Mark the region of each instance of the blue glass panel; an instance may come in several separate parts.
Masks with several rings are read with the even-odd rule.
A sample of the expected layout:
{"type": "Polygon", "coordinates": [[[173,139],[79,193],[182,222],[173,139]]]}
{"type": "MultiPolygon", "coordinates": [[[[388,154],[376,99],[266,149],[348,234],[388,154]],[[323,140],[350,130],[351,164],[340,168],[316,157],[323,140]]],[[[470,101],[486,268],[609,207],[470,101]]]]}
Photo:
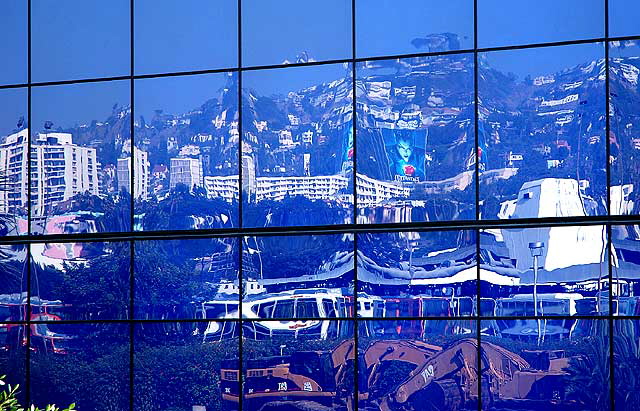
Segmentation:
{"type": "MultiPolygon", "coordinates": [[[[353,234],[338,234],[334,235],[251,237],[245,237],[243,244],[243,279],[244,283],[243,316],[249,318],[334,318],[351,316],[350,305],[353,298],[354,264],[353,234]]],[[[299,324],[298,320],[290,323],[299,324]]]]}
{"type": "Polygon", "coordinates": [[[27,204],[28,182],[26,178],[28,142],[27,107],[27,90],[22,88],[0,90],[0,148],[0,236],[27,234],[27,204]]]}
{"type": "Polygon", "coordinates": [[[136,241],[134,245],[135,253],[134,261],[135,269],[135,318],[140,319],[198,319],[237,318],[239,301],[239,246],[237,238],[213,238],[207,239],[155,240],[136,241]]]}
{"type": "MultiPolygon", "coordinates": [[[[506,317],[515,316],[550,316],[605,315],[609,313],[609,282],[608,255],[606,251],[607,235],[605,226],[562,226],[519,229],[490,229],[481,231],[480,237],[481,257],[480,261],[481,299],[481,315],[506,317]]],[[[571,328],[561,327],[553,332],[567,337],[571,328]]]]}
{"type": "Polygon", "coordinates": [[[475,162],[474,147],[475,141],[474,124],[475,112],[473,86],[473,56],[469,54],[451,56],[425,57],[406,59],[371,61],[357,65],[357,179],[358,223],[416,222],[446,220],[475,219],[475,162]]]}
{"type": "Polygon", "coordinates": [[[631,41],[617,41],[609,43],[610,117],[610,131],[609,138],[611,167],[611,185],[610,190],[611,214],[639,214],[640,199],[638,195],[639,191],[637,187],[640,182],[640,169],[638,165],[640,157],[640,140],[638,133],[640,126],[640,92],[638,88],[638,76],[640,72],[640,48],[637,40],[631,41]]]}
{"type": "Polygon", "coordinates": [[[474,40],[474,0],[455,0],[444,2],[426,2],[422,0],[356,0],[356,41],[357,57],[364,57],[384,55],[394,55],[444,51],[473,48],[474,40]]]}
{"type": "Polygon", "coordinates": [[[535,321],[517,319],[505,321],[482,321],[482,403],[492,409],[530,410],[533,405],[538,409],[567,409],[574,408],[587,411],[610,410],[609,320],[599,319],[558,320],[554,319],[535,321]],[[561,324],[571,328],[571,335],[558,334],[553,331],[561,324]],[[520,330],[530,330],[527,335],[520,330]],[[536,332],[538,325],[541,332],[536,332]]]}
{"type": "Polygon", "coordinates": [[[640,348],[639,344],[640,320],[626,320],[613,320],[614,334],[614,343],[613,347],[614,363],[614,403],[616,411],[630,411],[640,409],[640,388],[638,380],[638,376],[640,372],[640,359],[638,355],[640,348]]]}
{"type": "Polygon", "coordinates": [[[636,225],[615,225],[611,227],[612,242],[611,249],[613,254],[612,263],[612,282],[613,314],[623,316],[635,316],[640,315],[640,306],[639,302],[640,288],[640,226],[636,225]]]}
{"type": "Polygon", "coordinates": [[[27,63],[28,43],[28,9],[27,11],[28,2],[24,1],[7,1],[0,4],[0,27],[3,27],[3,34],[0,38],[0,54],[3,58],[3,65],[0,77],[0,84],[19,84],[27,82],[28,68],[27,63]]]}
{"type": "Polygon", "coordinates": [[[174,230],[228,228],[238,227],[239,164],[238,102],[237,74],[233,73],[158,78],[135,80],[135,143],[134,162],[137,166],[135,175],[135,198],[136,230],[174,230]]]}
{"type": "Polygon", "coordinates": [[[490,52],[480,54],[479,109],[480,206],[482,219],[493,219],[606,215],[606,183],[605,94],[604,51],[601,43],[543,48],[490,52]]]}
{"type": "Polygon", "coordinates": [[[351,2],[347,0],[324,0],[320,2],[302,2],[295,0],[274,0],[266,2],[261,0],[242,0],[242,52],[243,66],[255,66],[309,62],[351,58],[351,2]]]}
{"type": "Polygon", "coordinates": [[[37,406],[43,408],[50,403],[64,408],[72,403],[76,403],[76,409],[89,410],[105,410],[124,411],[129,410],[130,386],[130,340],[129,325],[120,323],[98,324],[70,324],[54,323],[31,325],[30,387],[31,401],[37,406]]]}
{"type": "Polygon", "coordinates": [[[242,154],[243,226],[248,227],[321,225],[348,223],[352,222],[353,194],[352,175],[353,161],[351,65],[346,64],[327,65],[243,72],[243,94],[242,115],[243,143],[242,154]]]}
{"type": "MultiPolygon", "coordinates": [[[[130,156],[131,150],[130,127],[130,89],[128,81],[110,81],[106,82],[38,87],[32,89],[31,166],[31,232],[37,234],[61,234],[129,231],[131,218],[130,201],[130,156]]],[[[136,163],[136,171],[141,169],[143,165],[136,163]]]]}
{"type": "Polygon", "coordinates": [[[239,377],[239,339],[229,334],[222,340],[211,340],[212,330],[216,323],[236,330],[237,322],[211,323],[192,323],[188,322],[172,323],[163,322],[159,323],[148,322],[135,324],[134,379],[134,409],[173,410],[189,411],[199,406],[211,411],[238,409],[239,377]]]}
{"type": "Polygon", "coordinates": [[[135,0],[134,9],[135,73],[140,74],[202,70],[224,68],[237,66],[238,55],[237,0],[224,0],[220,1],[198,0],[179,1],[169,0],[135,0]]]}
{"type": "Polygon", "coordinates": [[[32,319],[40,321],[83,320],[101,320],[124,319],[130,317],[130,263],[131,255],[129,242],[70,242],[68,243],[35,243],[31,245],[31,299],[32,319]]]}
{"type": "Polygon", "coordinates": [[[470,316],[475,315],[474,307],[477,291],[476,238],[475,231],[468,230],[443,231],[382,233],[368,233],[358,234],[358,317],[427,317],[470,316]]]}
{"type": "Polygon", "coordinates": [[[370,320],[358,322],[358,355],[359,365],[358,372],[359,400],[358,405],[360,409],[394,407],[410,409],[471,411],[478,409],[477,370],[478,357],[477,320],[370,320]]]}
{"type": "Polygon", "coordinates": [[[596,38],[604,37],[604,0],[564,0],[560,2],[552,0],[531,0],[507,2],[499,0],[478,0],[478,41],[479,47],[489,47],[552,42],[596,38]]]}
{"type": "Polygon", "coordinates": [[[615,37],[622,36],[635,36],[640,35],[640,28],[638,25],[638,21],[640,18],[640,4],[634,0],[608,0],[609,10],[609,36],[615,37]]]}
{"type": "Polygon", "coordinates": [[[270,410],[293,406],[301,403],[313,409],[353,409],[355,390],[354,366],[355,348],[353,321],[337,320],[332,321],[318,321],[295,328],[289,328],[276,321],[243,322],[243,373],[246,377],[243,386],[243,410],[270,410]]]}
{"type": "Polygon", "coordinates": [[[130,0],[112,0],[108,2],[89,2],[82,0],[68,0],[52,2],[47,0],[33,0],[31,5],[32,15],[31,32],[32,52],[32,80],[36,82],[93,78],[128,75],[130,71],[130,0]]]}

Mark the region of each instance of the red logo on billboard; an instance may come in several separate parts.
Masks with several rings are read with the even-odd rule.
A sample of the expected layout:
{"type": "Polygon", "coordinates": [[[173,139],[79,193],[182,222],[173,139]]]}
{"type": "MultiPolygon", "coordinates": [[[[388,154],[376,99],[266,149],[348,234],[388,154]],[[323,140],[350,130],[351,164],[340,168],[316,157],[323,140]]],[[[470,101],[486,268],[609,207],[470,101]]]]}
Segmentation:
{"type": "Polygon", "coordinates": [[[404,171],[406,176],[413,176],[413,175],[415,172],[415,167],[411,165],[405,165],[404,167],[404,171]]]}

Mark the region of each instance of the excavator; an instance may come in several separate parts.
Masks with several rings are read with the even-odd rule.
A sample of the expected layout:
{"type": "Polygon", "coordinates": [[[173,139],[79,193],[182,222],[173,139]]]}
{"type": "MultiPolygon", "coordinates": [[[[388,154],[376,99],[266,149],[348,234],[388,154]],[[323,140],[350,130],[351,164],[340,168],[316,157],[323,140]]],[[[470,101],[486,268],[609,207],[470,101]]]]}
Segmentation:
{"type": "MultiPolygon", "coordinates": [[[[562,351],[524,351],[523,357],[493,343],[483,342],[479,348],[476,338],[463,338],[451,343],[444,348],[417,340],[376,340],[358,350],[359,377],[357,394],[358,408],[383,411],[444,410],[459,410],[476,409],[481,391],[483,409],[499,407],[525,409],[570,409],[579,405],[568,399],[562,389],[569,360],[562,351]],[[480,373],[482,380],[478,382],[478,363],[481,363],[480,373]]],[[[353,373],[356,352],[354,339],[346,340],[330,351],[300,351],[284,356],[269,357],[247,361],[243,394],[244,405],[255,410],[327,411],[331,410],[354,411],[356,398],[353,373]]],[[[237,409],[238,393],[234,390],[223,397],[229,409],[237,409]]],[[[229,383],[224,376],[238,378],[227,369],[222,371],[222,387],[229,383]]]]}

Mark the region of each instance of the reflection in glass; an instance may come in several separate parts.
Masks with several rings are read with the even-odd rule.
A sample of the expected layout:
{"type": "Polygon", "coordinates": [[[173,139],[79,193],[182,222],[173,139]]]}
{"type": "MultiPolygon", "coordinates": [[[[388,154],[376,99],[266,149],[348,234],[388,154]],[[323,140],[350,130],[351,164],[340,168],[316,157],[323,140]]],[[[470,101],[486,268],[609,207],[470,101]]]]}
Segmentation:
{"type": "Polygon", "coordinates": [[[136,0],[134,9],[135,53],[135,73],[140,74],[202,70],[233,67],[237,65],[237,41],[238,37],[237,22],[237,0],[210,1],[206,0],[193,0],[178,2],[171,0],[136,0]]]}
{"type": "Polygon", "coordinates": [[[244,322],[243,359],[243,372],[245,376],[243,392],[243,408],[251,410],[273,410],[285,407],[308,409],[353,409],[355,390],[354,368],[355,346],[352,321],[321,321],[317,328],[323,331],[319,334],[309,329],[283,333],[264,334],[264,330],[270,329],[275,322],[244,322]],[[259,342],[254,339],[253,330],[263,336],[259,342]]]}
{"type": "Polygon", "coordinates": [[[351,306],[353,298],[354,263],[353,234],[333,235],[285,236],[261,237],[245,237],[243,247],[243,279],[244,283],[243,316],[247,318],[289,318],[293,320],[281,322],[283,327],[297,327],[306,322],[294,319],[333,318],[351,316],[351,306]]]}
{"type": "Polygon", "coordinates": [[[231,228],[238,226],[238,153],[239,147],[237,74],[232,73],[160,78],[136,80],[135,121],[134,179],[136,230],[173,230],[231,228]]]}
{"type": "Polygon", "coordinates": [[[26,175],[27,171],[28,132],[27,117],[27,89],[0,89],[0,136],[0,236],[15,235],[23,235],[27,233],[27,201],[28,183],[26,175]]]}
{"type": "Polygon", "coordinates": [[[640,226],[636,225],[615,225],[611,227],[612,233],[612,284],[613,314],[623,316],[633,316],[640,315],[640,226]]]}
{"type": "Polygon", "coordinates": [[[445,2],[426,2],[422,0],[356,0],[356,8],[357,52],[359,57],[367,57],[385,55],[394,55],[469,49],[473,47],[474,4],[472,0],[452,0],[445,2]],[[381,16],[384,16],[384,21],[381,25],[381,16]]]}
{"type": "Polygon", "coordinates": [[[327,60],[346,59],[351,57],[351,3],[344,0],[324,0],[320,2],[302,2],[295,0],[272,0],[267,2],[260,0],[242,0],[242,56],[243,66],[255,66],[311,62],[327,60]]]}
{"type": "Polygon", "coordinates": [[[609,35],[613,37],[624,36],[635,36],[640,35],[640,28],[637,23],[640,18],[640,4],[634,0],[608,0],[609,10],[609,35]]]}
{"type": "MultiPolygon", "coordinates": [[[[136,319],[194,319],[238,318],[239,292],[239,255],[237,238],[222,238],[161,240],[152,240],[136,241],[134,245],[135,315],[136,319]]],[[[218,330],[224,334],[233,330],[218,330]]]]}
{"type": "Polygon", "coordinates": [[[455,231],[402,232],[392,233],[368,233],[358,234],[358,317],[380,318],[385,317],[446,317],[451,316],[462,317],[476,315],[475,303],[477,291],[476,238],[475,230],[455,231]]]}
{"type": "Polygon", "coordinates": [[[358,408],[399,409],[457,410],[469,411],[478,409],[478,346],[475,320],[370,320],[359,322],[358,354],[359,364],[358,374],[359,394],[358,408]]]}
{"type": "MultiPolygon", "coordinates": [[[[203,409],[210,411],[231,410],[238,410],[239,377],[238,366],[239,338],[228,336],[223,340],[211,340],[206,337],[211,323],[170,322],[152,323],[154,322],[137,323],[135,327],[134,378],[134,409],[144,409],[164,411],[188,411],[203,409]]],[[[228,322],[229,328],[235,328],[236,322],[228,322]]]]}
{"type": "Polygon", "coordinates": [[[32,79],[37,82],[107,77],[128,75],[130,71],[130,0],[111,0],[107,2],[98,2],[79,0],[69,0],[52,2],[47,0],[32,0],[31,5],[31,43],[32,48],[31,59],[32,79]]]}
{"type": "MultiPolygon", "coordinates": [[[[480,232],[481,257],[480,262],[481,298],[481,314],[489,316],[552,316],[605,315],[609,313],[609,290],[608,257],[606,251],[607,235],[605,226],[562,226],[519,229],[488,229],[480,232]]],[[[565,326],[553,331],[567,336],[570,330],[565,326]]]]}
{"type": "MultiPolygon", "coordinates": [[[[3,58],[4,62],[0,76],[0,85],[26,83],[28,71],[27,60],[27,52],[28,48],[27,41],[28,15],[27,17],[28,2],[20,1],[8,1],[0,3],[0,26],[3,27],[3,34],[0,38],[0,54],[3,58]]],[[[4,109],[10,107],[0,104],[4,109]]]]}
{"type": "Polygon", "coordinates": [[[130,337],[128,324],[113,323],[105,324],[70,324],[40,323],[31,325],[30,387],[31,401],[37,406],[43,408],[47,403],[65,407],[72,403],[76,403],[76,409],[89,410],[105,410],[124,411],[129,410],[130,337]]]}
{"type": "Polygon", "coordinates": [[[31,319],[39,321],[84,320],[101,320],[124,319],[130,317],[130,242],[70,242],[68,243],[31,243],[31,319]]]}
{"type": "Polygon", "coordinates": [[[500,0],[480,0],[478,4],[478,47],[491,47],[552,42],[604,37],[604,2],[600,0],[564,0],[560,2],[552,0],[530,0],[510,2],[506,3],[500,0]]]}
{"type": "Polygon", "coordinates": [[[637,40],[631,41],[617,41],[609,43],[610,118],[610,132],[609,136],[610,154],[611,185],[610,190],[611,214],[628,214],[635,215],[640,214],[640,201],[638,186],[640,182],[640,140],[638,133],[640,129],[640,92],[637,86],[640,72],[640,48],[637,40]]]}
{"type": "Polygon", "coordinates": [[[131,218],[130,201],[130,155],[131,151],[130,124],[129,81],[110,81],[109,82],[37,87],[32,90],[32,126],[30,130],[31,148],[31,194],[30,198],[31,232],[35,234],[63,234],[129,231],[131,218]]]}
{"type": "Polygon", "coordinates": [[[473,55],[464,54],[453,56],[423,57],[407,59],[370,61],[357,66],[357,103],[357,188],[358,222],[366,223],[413,222],[447,220],[475,219],[475,159],[474,146],[473,55]]]}
{"type": "MultiPolygon", "coordinates": [[[[512,409],[516,410],[547,409],[610,410],[609,339],[609,322],[605,319],[579,319],[568,321],[571,331],[569,335],[542,334],[541,339],[535,332],[528,335],[511,332],[522,320],[496,321],[482,321],[482,331],[483,371],[482,375],[483,395],[483,405],[487,405],[488,409],[512,409]]],[[[543,330],[553,327],[559,320],[541,320],[543,330]]]]}
{"type": "Polygon", "coordinates": [[[248,227],[323,225],[347,223],[352,222],[353,187],[352,183],[353,155],[351,66],[347,64],[289,68],[247,72],[243,74],[243,141],[242,154],[243,226],[248,227]]]}
{"type": "Polygon", "coordinates": [[[478,154],[480,174],[480,203],[482,219],[533,218],[542,217],[589,216],[606,214],[606,198],[605,79],[602,43],[521,50],[513,50],[482,53],[480,57],[478,154]]]}
{"type": "Polygon", "coordinates": [[[640,320],[636,319],[632,320],[613,320],[613,334],[614,342],[613,346],[614,364],[614,402],[616,411],[631,411],[639,409],[640,405],[640,382],[637,377],[640,371],[640,320]]]}

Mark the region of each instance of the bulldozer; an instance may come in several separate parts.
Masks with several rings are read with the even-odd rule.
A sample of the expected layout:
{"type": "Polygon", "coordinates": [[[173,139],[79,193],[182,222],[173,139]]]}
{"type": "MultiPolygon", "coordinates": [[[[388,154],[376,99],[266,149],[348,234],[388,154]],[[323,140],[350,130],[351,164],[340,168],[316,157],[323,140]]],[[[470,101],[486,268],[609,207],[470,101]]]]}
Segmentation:
{"type": "MultiPolygon", "coordinates": [[[[345,340],[331,351],[300,351],[287,355],[268,357],[247,361],[244,377],[243,398],[244,406],[254,410],[269,411],[276,408],[294,411],[353,411],[357,400],[359,409],[391,411],[436,410],[460,410],[477,409],[480,396],[483,408],[552,409],[556,408],[571,409],[580,405],[567,398],[562,389],[569,360],[561,350],[549,351],[527,351],[521,356],[493,343],[484,342],[479,346],[475,338],[463,338],[442,347],[415,340],[376,340],[358,350],[358,361],[356,366],[356,348],[354,339],[345,340]],[[403,374],[389,373],[390,365],[402,364],[403,374]],[[354,386],[354,369],[358,367],[358,391],[354,386]]],[[[228,405],[227,409],[238,409],[237,390],[228,390],[223,399],[228,405]]],[[[239,375],[222,369],[222,386],[227,386],[230,381],[225,381],[225,376],[234,379],[239,375]]]]}

